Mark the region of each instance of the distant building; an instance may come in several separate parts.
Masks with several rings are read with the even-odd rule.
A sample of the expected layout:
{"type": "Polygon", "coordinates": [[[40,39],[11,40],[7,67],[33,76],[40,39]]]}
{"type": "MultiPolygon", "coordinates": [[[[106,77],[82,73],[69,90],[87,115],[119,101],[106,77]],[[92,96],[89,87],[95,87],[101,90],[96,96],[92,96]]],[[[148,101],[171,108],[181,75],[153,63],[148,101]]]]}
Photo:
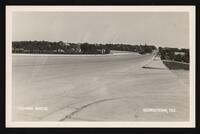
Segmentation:
{"type": "Polygon", "coordinates": [[[66,46],[70,46],[70,44],[69,43],[65,43],[66,46]]]}
{"type": "Polygon", "coordinates": [[[97,52],[100,54],[105,54],[106,50],[107,49],[101,48],[97,48],[97,52]]]}
{"type": "Polygon", "coordinates": [[[13,48],[12,51],[18,53],[24,52],[24,49],[22,48],[13,48]]]}
{"type": "Polygon", "coordinates": [[[64,50],[59,48],[60,49],[53,50],[54,53],[65,53],[65,51],[64,50]]]}
{"type": "Polygon", "coordinates": [[[174,55],[179,55],[179,54],[183,56],[185,55],[185,52],[174,52],[174,55]]]}
{"type": "Polygon", "coordinates": [[[78,44],[70,43],[68,46],[68,50],[72,52],[73,53],[80,53],[81,51],[80,44],[78,44]]]}
{"type": "Polygon", "coordinates": [[[24,53],[30,53],[30,50],[24,50],[24,53]]]}

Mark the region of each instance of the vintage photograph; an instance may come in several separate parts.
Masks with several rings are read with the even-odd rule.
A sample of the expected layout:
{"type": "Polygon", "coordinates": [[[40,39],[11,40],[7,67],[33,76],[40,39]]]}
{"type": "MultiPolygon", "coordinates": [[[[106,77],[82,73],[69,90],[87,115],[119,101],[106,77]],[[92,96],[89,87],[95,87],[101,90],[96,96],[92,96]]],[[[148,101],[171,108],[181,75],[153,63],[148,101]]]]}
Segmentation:
{"type": "Polygon", "coordinates": [[[6,19],[6,60],[7,64],[6,69],[7,82],[6,95],[6,117],[8,126],[24,126],[38,123],[45,127],[49,123],[53,126],[60,124],[64,127],[72,126],[86,126],[87,122],[89,127],[97,125],[98,126],[116,126],[140,127],[145,126],[183,126],[194,127],[195,121],[195,100],[194,76],[195,68],[195,34],[194,25],[195,8],[192,6],[169,7],[161,6],[154,7],[118,6],[113,7],[109,6],[105,7],[97,6],[86,7],[54,6],[7,6],[6,19]]]}

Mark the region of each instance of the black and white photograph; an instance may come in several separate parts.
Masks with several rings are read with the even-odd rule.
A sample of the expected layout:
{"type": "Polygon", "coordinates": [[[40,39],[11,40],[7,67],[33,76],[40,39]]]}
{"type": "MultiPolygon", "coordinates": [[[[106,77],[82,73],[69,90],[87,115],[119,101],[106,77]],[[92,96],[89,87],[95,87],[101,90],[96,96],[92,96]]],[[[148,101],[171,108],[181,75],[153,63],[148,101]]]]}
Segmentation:
{"type": "Polygon", "coordinates": [[[6,9],[6,115],[6,123],[7,127],[32,127],[36,126],[55,127],[146,127],[195,127],[195,6],[79,6],[7,6],[6,9]]]}

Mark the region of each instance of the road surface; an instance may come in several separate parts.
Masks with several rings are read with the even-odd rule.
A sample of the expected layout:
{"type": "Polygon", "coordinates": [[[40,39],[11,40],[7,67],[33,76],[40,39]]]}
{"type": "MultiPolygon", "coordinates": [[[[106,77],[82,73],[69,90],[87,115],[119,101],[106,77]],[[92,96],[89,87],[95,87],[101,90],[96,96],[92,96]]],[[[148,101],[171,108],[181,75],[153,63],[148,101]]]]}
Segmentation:
{"type": "Polygon", "coordinates": [[[138,55],[132,54],[130,55],[106,56],[31,56],[13,55],[13,77],[12,75],[13,108],[12,112],[13,120],[18,121],[183,121],[187,121],[189,118],[189,87],[185,86],[172,72],[165,67],[159,59],[152,62],[152,55],[138,55]]]}

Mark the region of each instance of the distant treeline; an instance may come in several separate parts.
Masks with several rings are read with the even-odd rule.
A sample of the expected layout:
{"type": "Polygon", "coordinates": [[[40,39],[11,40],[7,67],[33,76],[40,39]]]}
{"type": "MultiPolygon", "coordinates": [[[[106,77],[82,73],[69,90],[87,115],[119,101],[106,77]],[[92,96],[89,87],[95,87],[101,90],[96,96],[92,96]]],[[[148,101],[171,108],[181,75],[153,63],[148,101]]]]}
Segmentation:
{"type": "Polygon", "coordinates": [[[173,48],[163,47],[165,48],[159,47],[159,54],[162,60],[172,60],[176,61],[189,63],[189,49],[181,48],[183,49],[173,48]]]}
{"type": "Polygon", "coordinates": [[[158,49],[153,45],[146,45],[148,44],[142,45],[137,45],[123,44],[106,44],[106,47],[107,45],[110,50],[126,51],[137,52],[141,54],[151,53],[155,50],[158,49]]]}
{"type": "Polygon", "coordinates": [[[109,54],[110,52],[110,50],[129,51],[134,52],[139,52],[140,54],[151,53],[156,49],[156,47],[152,45],[140,45],[120,44],[100,44],[80,43],[65,43],[61,41],[57,42],[41,41],[13,41],[12,44],[12,52],[15,53],[49,53],[49,54],[53,53],[60,54],[109,54]]]}

